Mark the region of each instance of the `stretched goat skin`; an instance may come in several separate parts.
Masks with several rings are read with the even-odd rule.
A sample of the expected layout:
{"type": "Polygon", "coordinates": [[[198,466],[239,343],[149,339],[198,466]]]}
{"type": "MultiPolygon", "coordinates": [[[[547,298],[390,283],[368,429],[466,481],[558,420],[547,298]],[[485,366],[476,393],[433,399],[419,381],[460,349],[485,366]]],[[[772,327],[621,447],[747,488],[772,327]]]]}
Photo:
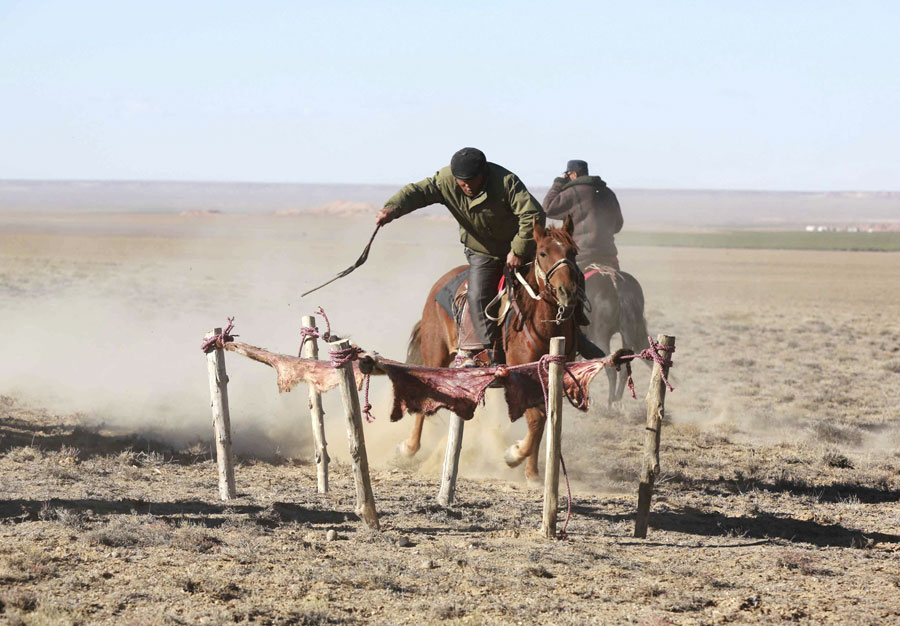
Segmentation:
{"type": "MultiPolygon", "coordinates": [[[[450,410],[465,420],[471,419],[488,386],[495,378],[502,383],[508,407],[508,414],[511,421],[519,419],[527,409],[544,405],[544,399],[538,363],[496,368],[447,369],[409,365],[379,357],[370,357],[374,362],[373,374],[386,374],[391,381],[394,393],[391,421],[398,421],[407,413],[421,413],[430,415],[443,408],[450,410]]],[[[262,348],[235,341],[225,343],[225,349],[269,365],[276,370],[278,387],[281,392],[288,392],[301,382],[314,385],[318,391],[325,392],[339,385],[338,374],[330,362],[312,360],[270,352],[262,348]]],[[[583,411],[588,408],[590,382],[602,370],[616,365],[613,356],[600,359],[568,363],[563,377],[564,391],[573,405],[583,411]]],[[[362,387],[365,375],[360,370],[358,362],[352,362],[358,389],[362,387]]]]}
{"type": "MultiPolygon", "coordinates": [[[[339,380],[337,370],[327,361],[310,360],[292,356],[274,353],[261,348],[237,341],[225,343],[225,349],[242,355],[259,362],[267,364],[276,370],[278,387],[280,392],[289,392],[300,382],[314,385],[319,392],[325,392],[338,386],[339,380]]],[[[354,362],[353,366],[357,387],[361,389],[364,376],[359,370],[358,364],[354,362]]]]}

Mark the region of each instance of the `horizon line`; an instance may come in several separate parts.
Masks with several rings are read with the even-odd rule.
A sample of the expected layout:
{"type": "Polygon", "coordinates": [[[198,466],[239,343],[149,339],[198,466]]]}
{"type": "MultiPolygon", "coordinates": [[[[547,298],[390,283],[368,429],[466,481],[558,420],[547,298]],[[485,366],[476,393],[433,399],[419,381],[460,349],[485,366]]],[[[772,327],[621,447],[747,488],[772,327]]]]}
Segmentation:
{"type": "MultiPolygon", "coordinates": [[[[278,181],[226,180],[204,179],[106,179],[51,178],[0,178],[0,184],[9,183],[52,183],[75,184],[81,183],[96,184],[108,183],[115,184],[170,184],[272,186],[312,186],[377,187],[388,187],[398,189],[409,183],[335,182],[300,182],[278,181]]],[[[815,190],[758,188],[670,187],[641,187],[615,186],[615,191],[681,192],[748,193],[824,194],[899,194],[900,190],[874,189],[821,189],[815,190]]],[[[535,185],[535,187],[548,187],[551,185],[535,185]]]]}

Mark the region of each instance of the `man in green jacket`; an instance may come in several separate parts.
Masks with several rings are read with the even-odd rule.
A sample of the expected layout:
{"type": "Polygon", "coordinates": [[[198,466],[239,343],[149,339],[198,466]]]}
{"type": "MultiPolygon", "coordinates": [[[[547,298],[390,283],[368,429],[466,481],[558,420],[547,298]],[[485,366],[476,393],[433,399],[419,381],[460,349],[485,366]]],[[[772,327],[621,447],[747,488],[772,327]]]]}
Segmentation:
{"type": "MultiPolygon", "coordinates": [[[[515,174],[496,164],[487,162],[483,151],[468,147],[454,153],[449,167],[444,167],[433,176],[405,186],[388,200],[376,216],[376,224],[382,225],[417,209],[433,204],[444,204],[460,225],[460,238],[469,264],[468,277],[468,306],[475,330],[482,347],[490,350],[498,337],[497,325],[484,315],[484,308],[494,296],[505,265],[515,268],[520,267],[534,255],[533,227],[535,222],[545,225],[545,214],[541,206],[515,174]]],[[[463,356],[463,366],[475,365],[471,357],[481,350],[471,350],[463,356]]],[[[491,351],[491,361],[495,363],[495,356],[491,351]]]]}

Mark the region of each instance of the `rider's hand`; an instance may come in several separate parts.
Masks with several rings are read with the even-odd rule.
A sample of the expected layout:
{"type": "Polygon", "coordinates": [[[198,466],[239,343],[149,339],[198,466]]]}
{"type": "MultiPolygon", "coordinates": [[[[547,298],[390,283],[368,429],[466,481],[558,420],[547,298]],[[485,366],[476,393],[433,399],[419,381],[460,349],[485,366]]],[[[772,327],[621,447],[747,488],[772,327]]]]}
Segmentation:
{"type": "Polygon", "coordinates": [[[385,207],[380,210],[376,215],[376,226],[382,226],[388,223],[394,219],[393,215],[391,210],[385,207]]]}
{"type": "Polygon", "coordinates": [[[510,251],[507,256],[506,261],[506,265],[512,268],[516,269],[522,266],[522,258],[516,255],[514,252],[510,251]]]}

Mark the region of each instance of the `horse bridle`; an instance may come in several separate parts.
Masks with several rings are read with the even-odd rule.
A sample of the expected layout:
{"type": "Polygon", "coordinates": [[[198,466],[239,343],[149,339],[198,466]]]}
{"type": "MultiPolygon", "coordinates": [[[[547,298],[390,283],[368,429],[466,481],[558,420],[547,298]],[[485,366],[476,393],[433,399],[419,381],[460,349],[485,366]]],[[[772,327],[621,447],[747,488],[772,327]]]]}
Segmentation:
{"type": "Polygon", "coordinates": [[[542,320],[546,322],[552,322],[559,325],[568,319],[574,311],[574,306],[570,308],[569,316],[565,316],[566,307],[561,306],[556,295],[556,290],[550,283],[550,278],[556,270],[563,266],[569,267],[570,271],[578,271],[577,265],[569,257],[564,257],[553,264],[549,270],[545,272],[536,257],[534,261],[535,273],[539,283],[539,293],[536,294],[527,281],[521,275],[517,268],[514,274],[531,298],[535,300],[542,300],[545,289],[553,299],[553,304],[557,304],[557,314],[555,320],[542,320]],[[540,286],[542,280],[544,285],[540,286]]]}

